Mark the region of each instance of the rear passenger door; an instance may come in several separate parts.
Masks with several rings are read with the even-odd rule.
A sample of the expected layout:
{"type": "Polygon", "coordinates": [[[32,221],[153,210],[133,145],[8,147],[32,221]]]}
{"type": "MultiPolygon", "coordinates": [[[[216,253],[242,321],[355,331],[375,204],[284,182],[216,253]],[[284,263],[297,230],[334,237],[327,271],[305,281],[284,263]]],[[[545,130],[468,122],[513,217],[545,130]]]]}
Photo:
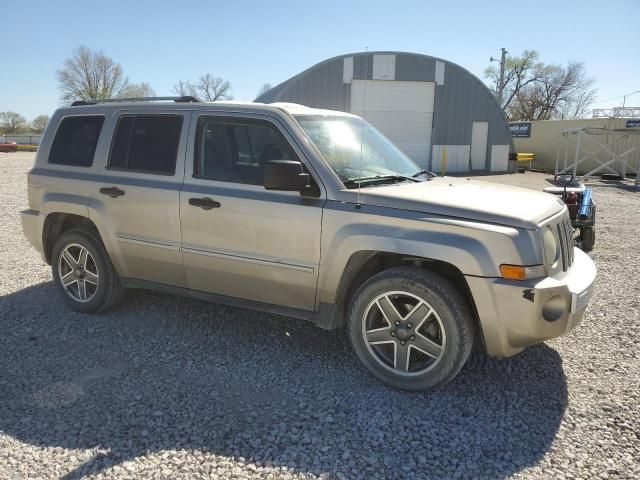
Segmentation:
{"type": "Polygon", "coordinates": [[[179,191],[184,175],[184,160],[190,112],[158,111],[151,112],[118,111],[112,120],[112,140],[98,178],[93,187],[90,210],[112,235],[114,254],[121,277],[177,286],[185,286],[186,282],[180,249],[179,191]]]}
{"type": "Polygon", "coordinates": [[[196,290],[253,301],[313,311],[320,255],[321,217],[325,195],[320,185],[316,196],[304,196],[297,192],[266,191],[263,185],[263,166],[266,161],[284,159],[306,161],[292,138],[278,121],[264,116],[227,116],[195,112],[191,128],[184,185],[180,197],[183,258],[189,287],[196,290]]]}

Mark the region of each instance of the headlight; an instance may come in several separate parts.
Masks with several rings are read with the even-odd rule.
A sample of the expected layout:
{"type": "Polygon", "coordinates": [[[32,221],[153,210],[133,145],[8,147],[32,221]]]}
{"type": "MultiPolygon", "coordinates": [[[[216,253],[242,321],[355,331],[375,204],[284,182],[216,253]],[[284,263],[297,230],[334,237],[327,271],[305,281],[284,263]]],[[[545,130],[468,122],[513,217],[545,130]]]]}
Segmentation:
{"type": "Polygon", "coordinates": [[[545,265],[552,267],[557,261],[560,255],[559,246],[555,233],[551,227],[547,226],[544,231],[543,236],[543,242],[545,265]]]}

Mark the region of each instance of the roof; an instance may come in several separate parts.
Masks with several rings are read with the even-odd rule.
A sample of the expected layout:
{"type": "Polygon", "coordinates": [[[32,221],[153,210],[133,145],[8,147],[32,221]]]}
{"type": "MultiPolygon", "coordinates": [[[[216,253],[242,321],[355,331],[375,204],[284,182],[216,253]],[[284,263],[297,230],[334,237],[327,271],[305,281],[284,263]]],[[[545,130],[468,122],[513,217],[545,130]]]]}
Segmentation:
{"type": "Polygon", "coordinates": [[[329,116],[339,116],[360,118],[350,113],[334,110],[322,109],[314,108],[294,103],[276,102],[267,105],[278,108],[292,115],[303,115],[307,114],[329,116]]]}
{"type": "Polygon", "coordinates": [[[230,101],[200,102],[194,102],[188,103],[184,102],[164,101],[125,101],[121,102],[116,102],[100,103],[63,107],[59,109],[68,113],[79,112],[86,110],[93,112],[98,112],[108,110],[132,109],[139,110],[165,110],[169,109],[174,110],[211,110],[211,109],[223,111],[259,111],[272,112],[275,110],[283,111],[291,115],[299,115],[306,114],[357,117],[354,115],[339,111],[312,108],[293,103],[276,103],[268,104],[256,102],[230,101]]]}
{"type": "Polygon", "coordinates": [[[380,55],[394,55],[441,62],[454,67],[463,72],[473,79],[487,91],[491,96],[492,94],[488,86],[467,69],[454,62],[438,57],[430,55],[412,52],[400,51],[381,50],[377,51],[354,52],[335,56],[319,62],[273,87],[269,90],[256,98],[257,101],[263,101],[266,99],[276,99],[282,92],[288,88],[298,80],[314,72],[324,65],[350,57],[358,57],[380,55]]]}

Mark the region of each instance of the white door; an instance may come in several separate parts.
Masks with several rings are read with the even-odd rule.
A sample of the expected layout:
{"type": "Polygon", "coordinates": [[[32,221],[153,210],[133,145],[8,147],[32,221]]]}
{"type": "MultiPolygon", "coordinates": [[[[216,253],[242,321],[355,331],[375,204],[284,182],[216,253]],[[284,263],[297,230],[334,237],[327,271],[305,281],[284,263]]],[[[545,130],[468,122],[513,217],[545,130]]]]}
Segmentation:
{"type": "Polygon", "coordinates": [[[365,96],[365,80],[353,80],[351,90],[351,113],[362,116],[378,129],[406,154],[422,167],[427,167],[428,163],[431,140],[435,86],[434,82],[419,82],[367,80],[365,96]]]}
{"type": "Polygon", "coordinates": [[[473,122],[472,127],[471,150],[471,165],[473,170],[486,170],[486,159],[488,135],[488,122],[473,122]]]}

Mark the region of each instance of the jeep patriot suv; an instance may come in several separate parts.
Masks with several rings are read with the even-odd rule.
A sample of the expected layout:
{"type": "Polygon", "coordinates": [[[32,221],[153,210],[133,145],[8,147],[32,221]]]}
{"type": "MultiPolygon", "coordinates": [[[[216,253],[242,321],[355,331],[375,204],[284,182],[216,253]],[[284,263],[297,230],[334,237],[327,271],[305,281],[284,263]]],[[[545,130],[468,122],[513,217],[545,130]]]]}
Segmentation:
{"type": "Polygon", "coordinates": [[[323,329],[345,328],[357,357],[372,375],[395,388],[420,391],[450,382],[465,364],[475,341],[482,342],[489,356],[512,356],[528,346],[569,332],[580,320],[591,296],[596,270],[590,258],[574,246],[567,207],[554,195],[471,180],[438,176],[420,168],[366,121],[350,114],[287,104],[202,103],[188,96],[161,101],[78,102],[56,111],[45,130],[28,183],[29,208],[21,213],[24,234],[52,268],[54,281],[68,307],[84,313],[101,312],[116,305],[126,288],[150,288],[310,320],[323,329]]]}

